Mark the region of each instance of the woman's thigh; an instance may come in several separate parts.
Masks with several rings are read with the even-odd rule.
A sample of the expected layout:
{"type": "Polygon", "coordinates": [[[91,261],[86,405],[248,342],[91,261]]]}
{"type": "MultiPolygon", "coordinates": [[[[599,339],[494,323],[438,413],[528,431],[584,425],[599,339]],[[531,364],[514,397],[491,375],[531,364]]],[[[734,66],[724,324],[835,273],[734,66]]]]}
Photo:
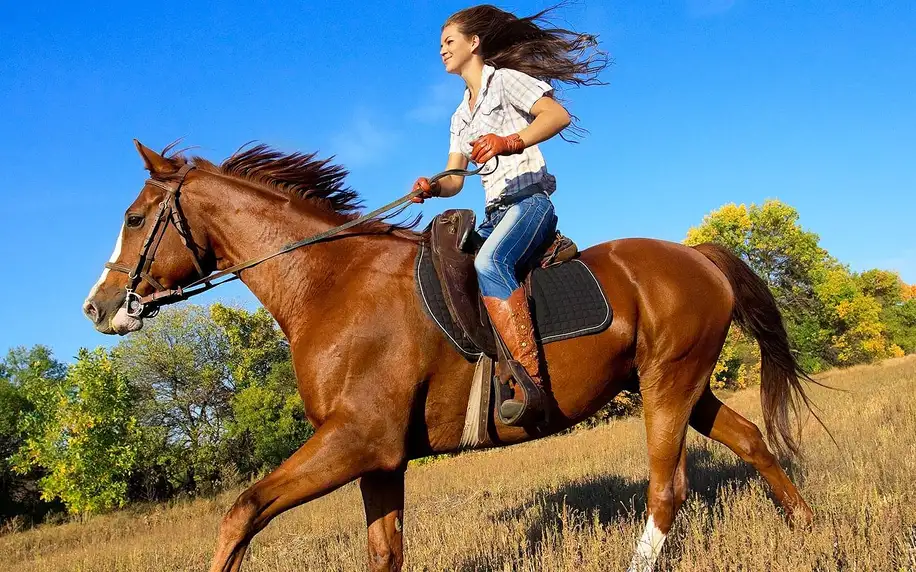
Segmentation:
{"type": "Polygon", "coordinates": [[[487,237],[477,255],[478,268],[484,270],[498,270],[513,273],[518,265],[525,262],[543,242],[556,225],[553,205],[545,195],[538,194],[527,198],[509,207],[487,237]]]}

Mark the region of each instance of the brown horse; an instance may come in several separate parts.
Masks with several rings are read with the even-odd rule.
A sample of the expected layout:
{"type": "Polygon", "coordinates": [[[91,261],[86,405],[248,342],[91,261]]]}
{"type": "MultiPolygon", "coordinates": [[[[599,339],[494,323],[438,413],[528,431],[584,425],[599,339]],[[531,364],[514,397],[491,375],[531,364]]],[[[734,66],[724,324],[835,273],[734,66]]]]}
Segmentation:
{"type": "MultiPolygon", "coordinates": [[[[459,355],[423,311],[414,282],[414,261],[424,237],[405,226],[374,219],[331,239],[275,257],[240,274],[244,282],[275,318],[289,340],[301,397],[316,434],[278,468],[242,493],[222,521],[211,571],[239,571],[248,544],[275,516],[359,478],[367,518],[370,570],[400,570],[403,561],[402,526],[405,469],[409,459],[458,449],[474,366],[459,355]]],[[[687,492],[685,437],[688,424],[734,451],[763,475],[786,513],[810,520],[812,513],[763,440],[760,429],[721,403],[709,389],[709,379],[733,318],[758,340],[762,356],[761,397],[768,433],[777,452],[798,452],[788,415],[807,401],[778,309],[765,284],[741,260],[714,244],[692,247],[650,239],[624,239],[584,249],[580,257],[598,279],[616,314],[611,327],[602,333],[549,344],[544,348],[551,401],[549,426],[535,434],[524,428],[496,425],[497,446],[518,443],[568,428],[596,412],[621,390],[638,382],[643,399],[649,452],[648,522],[630,569],[650,570],[687,492]]],[[[189,284],[201,275],[225,268],[354,219],[359,197],[343,185],[344,170],[306,154],[283,155],[260,146],[234,155],[218,166],[199,158],[166,157],[136,143],[151,177],[128,209],[113,257],[83,307],[100,332],[122,335],[141,328],[143,316],[130,310],[125,286],[136,286],[136,297],[189,284]],[[168,216],[161,220],[170,188],[174,194],[168,216]],[[109,269],[133,272],[132,278],[109,269]],[[137,264],[141,250],[148,260],[137,264]]]]}

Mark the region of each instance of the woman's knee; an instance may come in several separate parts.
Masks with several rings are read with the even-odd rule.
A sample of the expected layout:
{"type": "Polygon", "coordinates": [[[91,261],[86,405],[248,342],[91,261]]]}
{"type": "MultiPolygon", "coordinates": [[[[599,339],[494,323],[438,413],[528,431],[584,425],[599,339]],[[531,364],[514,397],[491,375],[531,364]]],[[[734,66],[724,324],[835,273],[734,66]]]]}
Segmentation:
{"type": "Polygon", "coordinates": [[[478,275],[491,276],[500,274],[501,271],[505,270],[506,261],[500,259],[494,250],[486,249],[482,248],[478,253],[474,261],[474,265],[478,275]]]}

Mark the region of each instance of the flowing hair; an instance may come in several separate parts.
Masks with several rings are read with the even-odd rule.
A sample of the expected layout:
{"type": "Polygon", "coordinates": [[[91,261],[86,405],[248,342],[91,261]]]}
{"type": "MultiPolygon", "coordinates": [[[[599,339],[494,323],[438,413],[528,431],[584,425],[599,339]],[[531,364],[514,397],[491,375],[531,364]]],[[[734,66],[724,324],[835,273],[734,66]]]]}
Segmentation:
{"type": "MultiPolygon", "coordinates": [[[[511,13],[490,5],[479,5],[462,10],[449,17],[443,25],[443,29],[453,23],[465,37],[479,36],[480,40],[480,53],[485,63],[496,68],[509,68],[526,74],[546,82],[555,88],[560,84],[575,86],[599,85],[604,84],[597,77],[610,63],[607,53],[599,49],[597,36],[573,31],[557,27],[546,17],[561,5],[549,8],[530,16],[520,18],[511,13]]],[[[572,116],[573,122],[567,129],[578,137],[586,132],[577,125],[577,118],[572,116]]]]}

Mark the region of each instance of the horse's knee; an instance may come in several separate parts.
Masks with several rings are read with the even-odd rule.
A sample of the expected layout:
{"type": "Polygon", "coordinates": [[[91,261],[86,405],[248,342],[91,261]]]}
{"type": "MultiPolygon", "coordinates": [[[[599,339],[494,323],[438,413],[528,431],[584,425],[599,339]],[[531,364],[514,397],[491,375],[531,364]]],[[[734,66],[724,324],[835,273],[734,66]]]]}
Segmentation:
{"type": "Polygon", "coordinates": [[[498,277],[500,273],[499,270],[499,262],[489,253],[480,252],[474,259],[474,267],[479,277],[489,278],[498,277]]]}
{"type": "Polygon", "coordinates": [[[223,518],[220,528],[220,536],[225,540],[235,541],[239,542],[248,538],[255,532],[254,528],[254,524],[258,514],[259,508],[253,497],[246,491],[241,494],[231,508],[223,518]]]}

